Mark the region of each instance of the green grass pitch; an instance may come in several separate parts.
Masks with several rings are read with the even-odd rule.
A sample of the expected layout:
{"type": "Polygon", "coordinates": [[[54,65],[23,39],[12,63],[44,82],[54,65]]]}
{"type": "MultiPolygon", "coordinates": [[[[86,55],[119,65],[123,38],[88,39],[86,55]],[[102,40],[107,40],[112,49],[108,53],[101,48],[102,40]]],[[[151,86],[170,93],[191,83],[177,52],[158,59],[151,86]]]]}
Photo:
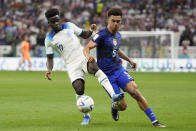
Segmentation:
{"type": "Polygon", "coordinates": [[[110,111],[110,103],[111,101],[107,94],[99,84],[96,78],[86,74],[86,84],[85,92],[94,99],[95,106],[91,114],[92,120],[90,126],[81,126],[80,123],[82,120],[82,114],[76,109],[75,100],[75,93],[69,81],[67,74],[64,72],[53,72],[53,80],[51,81],[44,79],[45,72],[26,72],[2,71],[0,73],[0,131],[153,131],[157,130],[168,131],[196,131],[196,73],[155,73],[129,72],[134,78],[140,90],[145,97],[159,120],[167,126],[166,128],[158,128],[152,127],[149,120],[139,108],[134,100],[127,94],[124,94],[128,104],[128,109],[120,113],[120,118],[118,122],[116,122],[112,119],[110,111]]]}

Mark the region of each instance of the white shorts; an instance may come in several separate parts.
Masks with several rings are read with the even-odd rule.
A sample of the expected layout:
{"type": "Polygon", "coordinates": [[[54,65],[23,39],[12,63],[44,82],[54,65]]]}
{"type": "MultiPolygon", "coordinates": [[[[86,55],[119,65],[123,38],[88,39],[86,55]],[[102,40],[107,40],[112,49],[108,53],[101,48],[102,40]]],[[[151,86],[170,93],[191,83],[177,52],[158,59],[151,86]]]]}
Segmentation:
{"type": "Polygon", "coordinates": [[[69,78],[72,84],[75,80],[79,79],[81,79],[85,80],[85,78],[84,74],[87,73],[88,73],[87,68],[87,63],[88,61],[85,56],[83,56],[76,58],[72,63],[68,64],[67,65],[67,70],[69,78]]]}

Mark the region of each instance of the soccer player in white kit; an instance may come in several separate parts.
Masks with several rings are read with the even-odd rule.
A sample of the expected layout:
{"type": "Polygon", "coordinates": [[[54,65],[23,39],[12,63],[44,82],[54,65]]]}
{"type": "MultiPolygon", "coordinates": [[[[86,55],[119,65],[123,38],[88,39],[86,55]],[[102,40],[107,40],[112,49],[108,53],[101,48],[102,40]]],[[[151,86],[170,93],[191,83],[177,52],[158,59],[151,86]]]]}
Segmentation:
{"type": "MultiPolygon", "coordinates": [[[[46,17],[48,21],[48,25],[51,27],[52,31],[46,35],[45,41],[45,45],[47,57],[47,67],[48,71],[46,72],[45,77],[49,80],[53,79],[52,78],[53,60],[53,50],[57,51],[60,54],[66,65],[69,78],[76,93],[76,101],[82,96],[84,95],[84,83],[85,78],[84,77],[84,73],[87,73],[95,75],[100,83],[111,97],[113,102],[117,102],[124,98],[124,93],[116,94],[115,93],[107,77],[98,67],[96,61],[92,62],[88,62],[88,61],[85,56],[84,56],[82,47],[77,37],[78,36],[79,36],[85,39],[90,37],[92,34],[92,32],[96,30],[96,25],[94,24],[91,25],[91,30],[83,30],[78,27],[74,24],[70,22],[68,22],[61,24],[60,22],[60,18],[58,9],[54,9],[49,9],[45,14],[46,17]]],[[[82,125],[87,125],[89,124],[91,119],[89,113],[84,113],[84,118],[81,124],[82,125]]]]}

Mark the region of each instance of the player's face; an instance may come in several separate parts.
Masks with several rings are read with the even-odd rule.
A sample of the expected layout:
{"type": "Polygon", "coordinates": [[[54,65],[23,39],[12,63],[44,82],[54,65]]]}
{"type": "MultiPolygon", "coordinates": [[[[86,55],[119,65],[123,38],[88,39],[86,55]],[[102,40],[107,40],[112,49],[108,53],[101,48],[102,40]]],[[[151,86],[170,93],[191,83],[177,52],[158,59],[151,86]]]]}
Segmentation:
{"type": "Polygon", "coordinates": [[[122,19],[121,16],[113,16],[113,15],[109,17],[108,20],[108,26],[111,30],[111,31],[115,33],[116,32],[117,32],[121,24],[122,19]]]}
{"type": "Polygon", "coordinates": [[[59,15],[58,15],[48,18],[48,23],[51,28],[56,32],[60,31],[61,29],[60,19],[59,15]]]}

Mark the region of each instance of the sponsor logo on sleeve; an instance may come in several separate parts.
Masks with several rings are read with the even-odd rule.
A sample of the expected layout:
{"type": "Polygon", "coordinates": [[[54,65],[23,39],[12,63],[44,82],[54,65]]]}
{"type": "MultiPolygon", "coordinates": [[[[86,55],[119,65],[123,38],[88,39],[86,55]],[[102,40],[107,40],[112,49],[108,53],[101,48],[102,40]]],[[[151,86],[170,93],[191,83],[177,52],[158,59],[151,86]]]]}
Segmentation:
{"type": "Polygon", "coordinates": [[[93,38],[93,40],[96,40],[99,36],[97,33],[93,38]]]}

